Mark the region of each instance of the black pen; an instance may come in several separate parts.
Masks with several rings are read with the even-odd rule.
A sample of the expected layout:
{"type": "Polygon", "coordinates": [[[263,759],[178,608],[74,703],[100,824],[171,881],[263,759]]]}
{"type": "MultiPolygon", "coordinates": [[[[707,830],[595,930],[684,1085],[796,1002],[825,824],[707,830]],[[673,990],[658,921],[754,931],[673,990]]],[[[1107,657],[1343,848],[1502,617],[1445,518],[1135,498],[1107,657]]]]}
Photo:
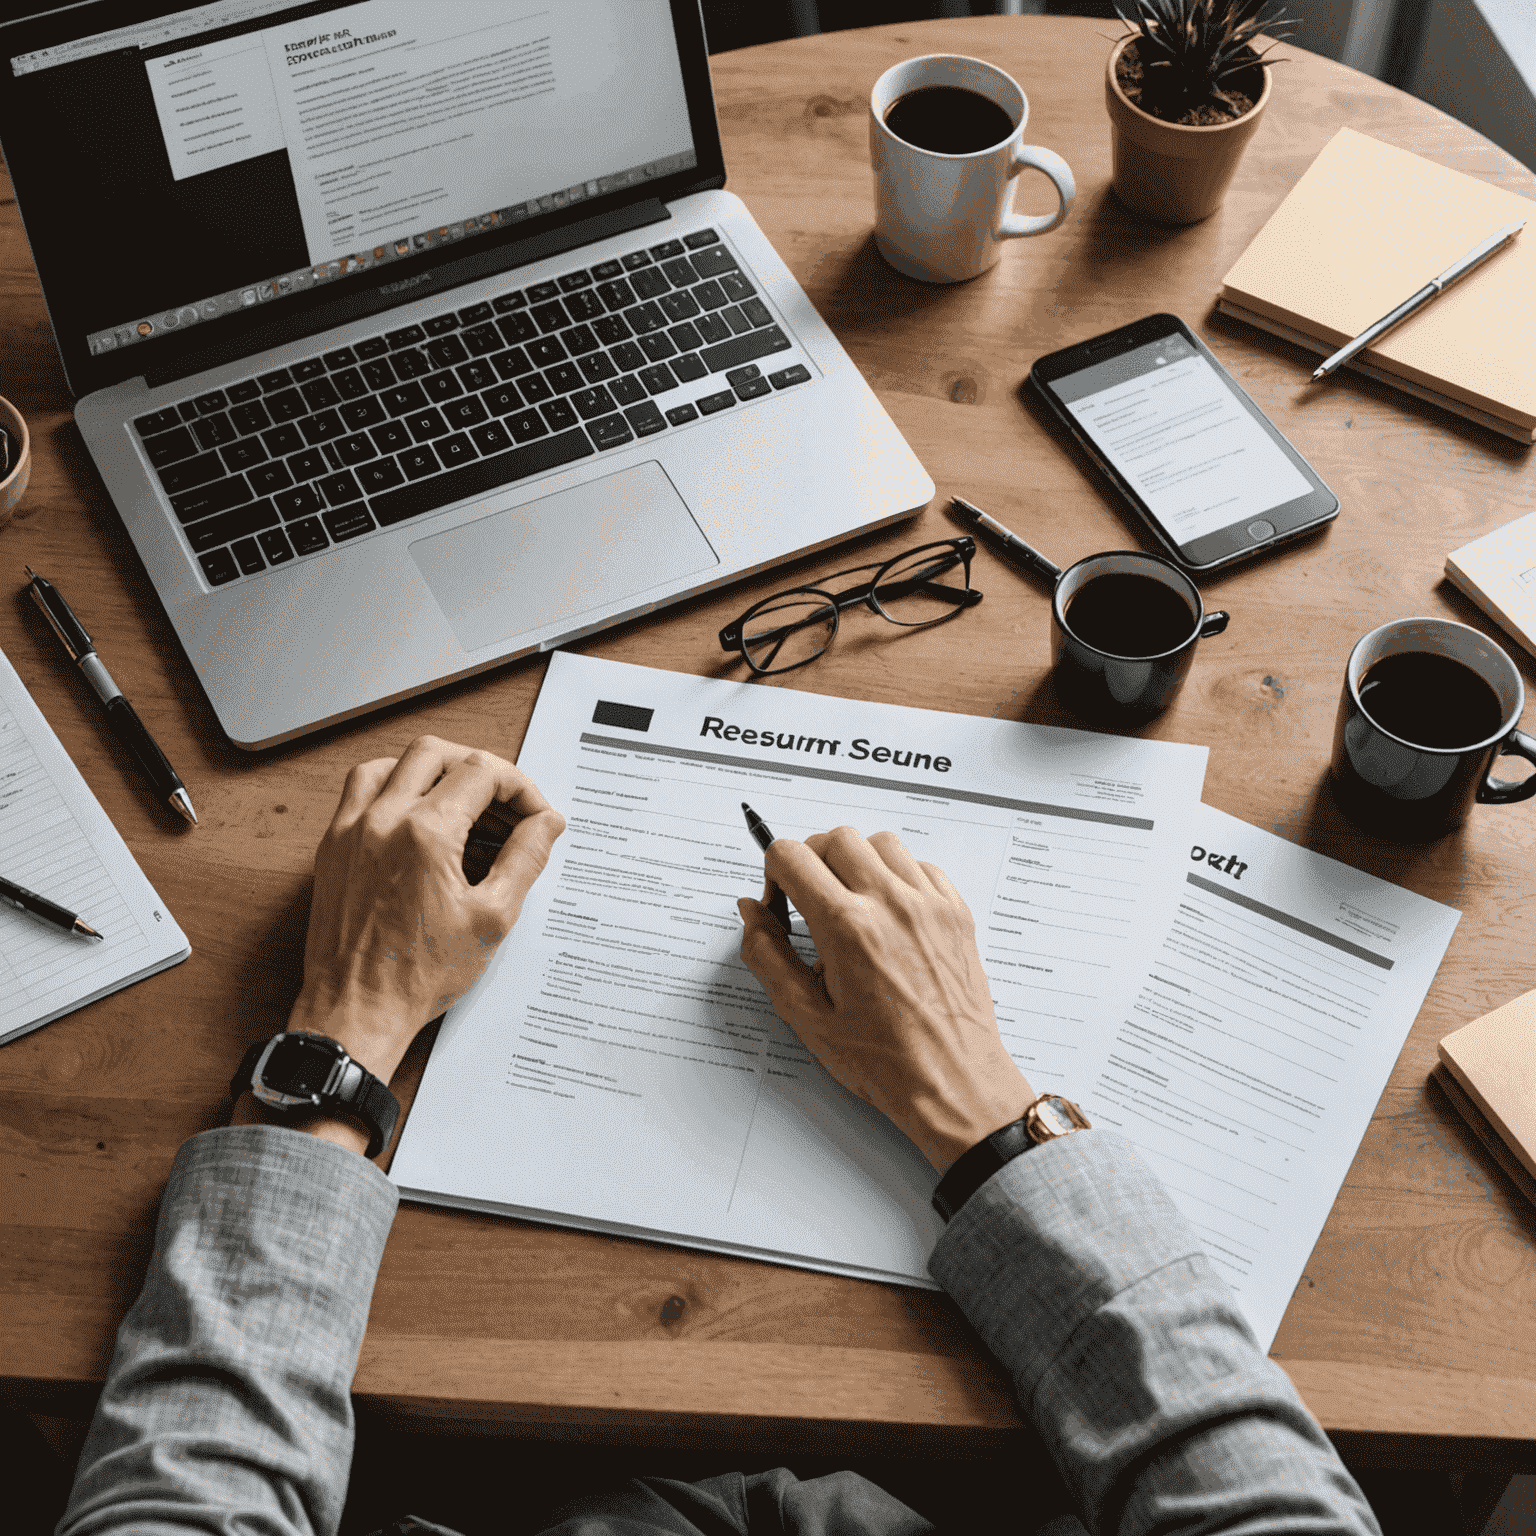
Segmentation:
{"type": "Polygon", "coordinates": [[[0,899],[17,909],[36,917],[54,926],[79,936],[95,940],[102,940],[105,936],[87,924],[77,915],[44,897],[0,876],[0,899]]]}
{"type": "MultiPolygon", "coordinates": [[[[740,802],[749,832],[764,854],[776,837],[768,826],[748,803],[740,802]]],[[[770,890],[768,905],[770,910],[787,932],[791,931],[791,923],[789,915],[787,898],[782,890],[768,881],[770,890]]]]}
{"type": "Polygon", "coordinates": [[[998,521],[962,498],[954,496],[951,503],[965,520],[990,535],[1012,559],[1051,584],[1053,588],[1063,574],[1060,568],[998,521]]]}
{"type": "Polygon", "coordinates": [[[178,813],[194,826],[198,819],[184,785],[96,654],[93,642],[54,585],[26,566],[32,596],[45,617],[104,705],[115,734],[139,764],[155,790],[178,813]]]}

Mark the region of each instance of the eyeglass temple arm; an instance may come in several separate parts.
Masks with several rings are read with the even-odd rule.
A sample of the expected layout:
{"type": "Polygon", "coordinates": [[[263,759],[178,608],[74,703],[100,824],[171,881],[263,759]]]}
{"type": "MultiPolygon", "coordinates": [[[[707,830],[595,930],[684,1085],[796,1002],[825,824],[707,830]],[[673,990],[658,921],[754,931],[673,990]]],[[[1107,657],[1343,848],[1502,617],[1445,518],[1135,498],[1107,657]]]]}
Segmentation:
{"type": "MultiPolygon", "coordinates": [[[[924,579],[916,578],[908,581],[886,584],[894,596],[903,596],[918,591],[960,607],[970,607],[981,601],[984,594],[975,589],[958,589],[924,579]]],[[[775,641],[779,647],[788,637],[799,629],[822,621],[814,614],[807,618],[756,633],[752,639],[764,643],[775,641]]],[[[828,594],[838,611],[868,602],[874,590],[874,580],[840,593],[828,594]]],[[[722,651],[738,650],[742,642],[742,619],[722,629],[718,636],[722,651]]]]}

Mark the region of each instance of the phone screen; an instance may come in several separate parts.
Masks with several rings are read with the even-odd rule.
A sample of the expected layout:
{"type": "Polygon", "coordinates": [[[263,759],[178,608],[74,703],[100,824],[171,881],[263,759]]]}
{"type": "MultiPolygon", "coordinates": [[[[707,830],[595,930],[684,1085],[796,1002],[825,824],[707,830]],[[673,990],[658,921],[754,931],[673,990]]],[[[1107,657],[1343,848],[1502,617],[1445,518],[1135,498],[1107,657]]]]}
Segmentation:
{"type": "Polygon", "coordinates": [[[1050,381],[1049,388],[1100,453],[1125,480],[1181,551],[1222,529],[1253,520],[1312,493],[1314,487],[1206,359],[1184,337],[1172,333],[1050,381]]]}

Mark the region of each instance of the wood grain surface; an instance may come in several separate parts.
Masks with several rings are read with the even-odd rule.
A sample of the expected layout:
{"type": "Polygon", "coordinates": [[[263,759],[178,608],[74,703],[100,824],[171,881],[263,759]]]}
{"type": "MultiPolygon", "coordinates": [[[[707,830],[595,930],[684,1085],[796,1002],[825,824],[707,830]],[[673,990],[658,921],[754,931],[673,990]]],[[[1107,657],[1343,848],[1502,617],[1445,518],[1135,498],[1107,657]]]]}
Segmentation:
{"type": "MultiPolygon", "coordinates": [[[[1362,838],[1340,820],[1322,784],[1344,659],[1357,636],[1390,617],[1440,613],[1498,633],[1441,579],[1445,553],[1536,504],[1529,449],[1348,374],[1319,390],[1304,387],[1313,358],[1212,312],[1219,279],[1336,129],[1345,124],[1532,197],[1536,178],[1465,126],[1367,77],[1285,46],[1271,103],[1223,208],[1204,224],[1170,231],[1133,218],[1111,199],[1102,74],[1113,23],[1030,17],[935,22],[825,35],[713,59],[730,188],[745,200],[936,479],[940,497],[915,521],[827,556],[583,642],[583,652],[689,672],[736,676],[714,643],[717,628],[774,587],[954,531],[943,504],[959,492],[1003,519],[1059,562],[1147,541],[1018,389],[1035,356],[1156,310],[1182,314],[1341,496],[1343,514],[1322,538],[1205,584],[1208,602],[1234,615],[1226,635],[1204,643],[1183,696],[1146,734],[1211,746],[1205,799],[1230,813],[1462,909],[1465,914],[1273,1347],[1327,1428],[1362,1456],[1458,1466],[1536,1467],[1536,1217],[1427,1081],[1439,1036],[1536,984],[1533,902],[1536,805],[1479,808],[1464,831],[1422,848],[1362,838]],[[874,253],[866,117],[869,87],[893,61],[939,50],[980,55],[1012,72],[1032,100],[1027,138],[1065,154],[1078,180],[1076,207],[1054,234],[1011,244],[997,269],[959,288],[929,288],[894,274],[874,253]]],[[[81,1412],[108,1365],[115,1327],[140,1284],[169,1163],[185,1137],[223,1122],[229,1073],[248,1042],[281,1027],[298,982],[313,851],[352,763],[397,752],[423,730],[515,756],[545,670],[535,659],[256,757],[225,743],[79,439],[9,184],[0,180],[0,387],[32,424],[35,476],[0,544],[0,643],[193,943],[190,962],[0,1049],[0,1385],[13,1401],[81,1412]],[[183,830],[151,802],[22,589],[24,561],[58,580],[194,795],[203,825],[183,830]]],[[[1007,1382],[945,1297],[681,1250],[470,1215],[402,1208],[383,1261],[356,1393],[407,1420],[636,1441],[979,1452],[1020,1436],[1007,1382]]],[[[993,717],[1075,724],[1048,682],[1048,600],[1041,590],[984,548],[975,577],[987,601],[950,627],[904,636],[853,621],[821,662],[774,685],[993,717]]],[[[1043,212],[1047,190],[1024,179],[1019,206],[1043,212]]],[[[426,1059],[425,1037],[407,1060],[408,1090],[426,1059]]],[[[1506,641],[1532,685],[1532,659],[1506,641]]]]}

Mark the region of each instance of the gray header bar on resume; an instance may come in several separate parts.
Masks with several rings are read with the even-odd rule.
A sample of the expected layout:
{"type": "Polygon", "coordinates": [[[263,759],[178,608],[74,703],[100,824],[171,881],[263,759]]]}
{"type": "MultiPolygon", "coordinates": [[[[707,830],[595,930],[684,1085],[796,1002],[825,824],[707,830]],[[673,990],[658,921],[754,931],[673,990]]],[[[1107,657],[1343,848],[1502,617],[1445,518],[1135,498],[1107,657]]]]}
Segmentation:
{"type": "Polygon", "coordinates": [[[1275,922],[1386,971],[1393,970],[1394,962],[1367,949],[1334,935],[1323,929],[1196,874],[1191,871],[1185,875],[1188,883],[1275,922]]]}

